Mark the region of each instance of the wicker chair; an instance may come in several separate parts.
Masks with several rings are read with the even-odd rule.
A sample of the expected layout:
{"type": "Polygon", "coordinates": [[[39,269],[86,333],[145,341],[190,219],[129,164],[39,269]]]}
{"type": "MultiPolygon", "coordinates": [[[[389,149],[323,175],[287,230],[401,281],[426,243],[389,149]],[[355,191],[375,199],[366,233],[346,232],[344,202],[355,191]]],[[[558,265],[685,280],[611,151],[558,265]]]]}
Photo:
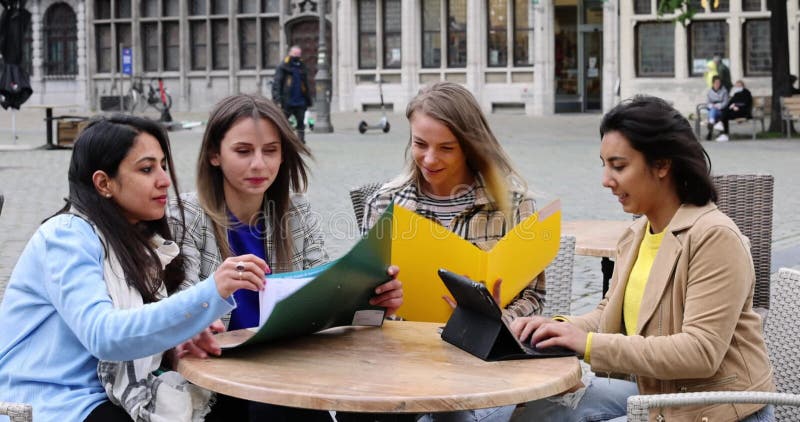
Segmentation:
{"type": "Polygon", "coordinates": [[[736,223],[742,233],[749,238],[755,270],[756,278],[753,306],[764,316],[770,307],[770,293],[771,249],[773,218],[773,196],[774,178],[770,175],[762,175],[733,174],[713,176],[713,182],[718,192],[717,206],[736,223]]]}
{"type": "Polygon", "coordinates": [[[560,246],[557,257],[545,268],[546,290],[546,299],[545,308],[543,314],[548,316],[559,315],[570,315],[570,310],[575,248],[575,236],[561,236],[560,242],[560,246]]]}
{"type": "Polygon", "coordinates": [[[658,395],[637,395],[628,398],[628,422],[648,421],[649,408],[668,407],[720,403],[762,403],[785,407],[776,407],[776,420],[791,421],[800,420],[800,372],[800,355],[796,354],[800,346],[800,328],[797,323],[796,315],[800,310],[800,271],[783,268],[774,277],[772,283],[772,296],[773,300],[770,317],[765,326],[765,337],[773,369],[773,373],[778,393],[750,392],[708,392],[658,395]]]}
{"type": "Polygon", "coordinates": [[[9,417],[10,422],[32,422],[32,406],[27,404],[4,402],[0,401],[0,415],[5,415],[9,417]]]}
{"type": "Polygon", "coordinates": [[[384,184],[380,182],[373,182],[351,189],[349,193],[356,219],[356,223],[360,229],[362,223],[367,200],[384,184]]]}

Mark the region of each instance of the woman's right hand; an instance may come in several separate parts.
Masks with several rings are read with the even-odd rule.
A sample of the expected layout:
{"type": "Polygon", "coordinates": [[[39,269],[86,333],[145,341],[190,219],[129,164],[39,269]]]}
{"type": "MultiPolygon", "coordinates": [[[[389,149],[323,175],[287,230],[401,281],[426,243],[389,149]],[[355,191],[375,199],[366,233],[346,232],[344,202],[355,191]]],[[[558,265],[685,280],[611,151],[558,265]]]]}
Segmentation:
{"type": "Polygon", "coordinates": [[[235,291],[241,289],[246,289],[254,291],[263,290],[265,285],[265,274],[269,268],[266,262],[257,256],[249,254],[227,258],[218,268],[214,273],[217,289],[222,298],[227,299],[235,291]]]}

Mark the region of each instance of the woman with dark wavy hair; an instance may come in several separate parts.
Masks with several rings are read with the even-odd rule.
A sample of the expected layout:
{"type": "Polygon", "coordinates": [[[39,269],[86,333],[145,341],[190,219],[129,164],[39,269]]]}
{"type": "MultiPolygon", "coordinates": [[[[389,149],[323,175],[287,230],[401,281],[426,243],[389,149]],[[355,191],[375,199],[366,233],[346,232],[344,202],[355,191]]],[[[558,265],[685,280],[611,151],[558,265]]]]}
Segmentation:
{"type": "MultiPolygon", "coordinates": [[[[755,275],[748,242],[732,220],[715,207],[716,191],[710,177],[710,160],[685,118],[662,99],[640,95],[615,107],[602,119],[600,157],[604,168],[602,181],[628,213],[641,215],[621,237],[617,247],[617,259],[610,289],[595,310],[585,315],[557,317],[555,321],[541,317],[520,318],[511,325],[516,336],[539,347],[562,346],[575,350],[594,371],[624,375],[635,381],[587,377],[586,386],[557,400],[540,400],[526,405],[526,416],[542,421],[624,420],[628,395],[724,390],[729,391],[774,391],[772,373],[761,329],[761,318],[752,308],[755,275]]],[[[773,421],[773,407],[760,404],[719,404],[702,406],[651,409],[650,420],[687,421],[773,421]]]]}
{"type": "Polygon", "coordinates": [[[172,369],[174,354],[165,352],[180,344],[202,346],[209,338],[208,326],[237,305],[231,296],[236,289],[262,290],[266,262],[250,254],[222,262],[213,274],[192,288],[177,292],[184,276],[177,246],[172,240],[165,213],[168,191],[174,177],[171,154],[166,134],[156,123],[132,116],[115,116],[93,120],[75,142],[68,174],[69,192],[66,206],[40,226],[23,251],[11,275],[0,308],[0,319],[7,328],[0,331],[0,387],[4,400],[31,403],[37,419],[81,421],[140,420],[187,420],[191,417],[200,418],[209,411],[209,393],[187,383],[172,369]]]}

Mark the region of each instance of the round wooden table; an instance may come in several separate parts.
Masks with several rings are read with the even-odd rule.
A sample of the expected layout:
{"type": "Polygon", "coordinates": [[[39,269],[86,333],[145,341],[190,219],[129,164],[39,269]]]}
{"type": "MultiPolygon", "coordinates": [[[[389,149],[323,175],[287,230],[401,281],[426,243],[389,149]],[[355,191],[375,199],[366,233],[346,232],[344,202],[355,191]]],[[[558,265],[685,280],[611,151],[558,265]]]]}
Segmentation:
{"type": "Polygon", "coordinates": [[[614,264],[612,260],[616,258],[616,247],[620,238],[633,223],[633,221],[587,220],[562,221],[562,234],[574,236],[576,240],[575,245],[575,251],[576,255],[601,257],[601,270],[603,275],[602,296],[606,293],[609,287],[609,282],[613,274],[614,264]]]}
{"type": "MultiPolygon", "coordinates": [[[[222,356],[207,359],[187,358],[180,360],[178,370],[188,380],[207,389],[248,400],[308,409],[386,413],[437,412],[492,407],[520,403],[554,395],[569,389],[577,383],[581,376],[578,360],[574,357],[516,360],[497,362],[486,362],[442,340],[437,330],[441,324],[403,321],[386,321],[382,327],[340,327],[312,335],[239,349],[224,350],[222,356]]],[[[232,332],[218,335],[222,344],[232,332]]]]}

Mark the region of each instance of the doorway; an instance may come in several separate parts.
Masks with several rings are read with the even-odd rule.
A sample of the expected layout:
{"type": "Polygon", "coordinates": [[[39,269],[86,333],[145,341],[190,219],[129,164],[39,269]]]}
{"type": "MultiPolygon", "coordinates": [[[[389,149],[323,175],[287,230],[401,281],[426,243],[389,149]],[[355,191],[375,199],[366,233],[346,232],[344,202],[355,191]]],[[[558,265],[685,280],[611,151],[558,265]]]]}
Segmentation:
{"type": "Polygon", "coordinates": [[[586,112],[602,110],[603,22],[603,0],[556,0],[554,4],[555,80],[555,112],[586,112]]]}
{"type": "MultiPolygon", "coordinates": [[[[302,54],[301,58],[308,70],[309,82],[310,88],[312,93],[316,93],[315,84],[315,77],[317,72],[318,54],[319,26],[319,21],[316,19],[311,19],[298,22],[290,26],[288,32],[289,46],[298,45],[302,50],[302,54]]],[[[332,64],[329,60],[332,58],[331,29],[330,23],[326,21],[326,40],[329,64],[331,67],[331,78],[333,78],[333,74],[332,64]]]]}

